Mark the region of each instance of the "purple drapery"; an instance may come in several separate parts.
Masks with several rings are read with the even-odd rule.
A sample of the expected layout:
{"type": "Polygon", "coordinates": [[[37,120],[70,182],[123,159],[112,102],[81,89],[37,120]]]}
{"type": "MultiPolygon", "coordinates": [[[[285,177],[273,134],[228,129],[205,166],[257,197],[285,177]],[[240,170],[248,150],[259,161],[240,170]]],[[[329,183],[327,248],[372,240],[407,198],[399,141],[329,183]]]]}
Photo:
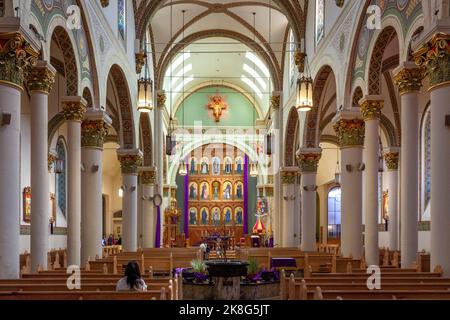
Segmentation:
{"type": "Polygon", "coordinates": [[[157,206],[157,217],[156,226],[155,243],[155,248],[160,248],[160,237],[161,231],[160,210],[160,206],[157,206]]]}
{"type": "Polygon", "coordinates": [[[243,234],[247,234],[248,232],[248,157],[249,156],[245,155],[244,160],[244,178],[243,176],[244,182],[244,190],[243,194],[244,200],[244,207],[243,228],[243,234]]]}
{"type": "Polygon", "coordinates": [[[189,188],[188,184],[189,178],[189,168],[187,163],[186,165],[186,169],[187,173],[184,178],[184,228],[185,238],[188,238],[188,232],[189,214],[188,210],[189,204],[189,188]]]}

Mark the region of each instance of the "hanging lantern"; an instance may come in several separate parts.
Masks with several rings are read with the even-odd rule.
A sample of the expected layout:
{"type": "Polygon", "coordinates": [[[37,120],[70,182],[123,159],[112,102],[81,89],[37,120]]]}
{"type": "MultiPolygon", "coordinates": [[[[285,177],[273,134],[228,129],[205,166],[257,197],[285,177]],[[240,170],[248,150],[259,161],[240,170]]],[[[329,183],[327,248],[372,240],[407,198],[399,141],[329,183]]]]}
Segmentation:
{"type": "Polygon", "coordinates": [[[184,160],[183,159],[180,161],[180,165],[179,170],[178,172],[180,176],[186,176],[187,174],[187,170],[186,165],[184,160]]]}
{"type": "Polygon", "coordinates": [[[272,135],[271,133],[267,133],[265,137],[265,145],[266,155],[271,155],[272,153],[272,135]]]}
{"type": "Polygon", "coordinates": [[[340,185],[341,177],[339,162],[340,161],[337,161],[335,173],[335,183],[340,185]]]}
{"type": "Polygon", "coordinates": [[[380,172],[380,173],[384,171],[383,155],[382,157],[380,154],[378,164],[378,172],[380,172]]]}
{"type": "Polygon", "coordinates": [[[151,79],[145,77],[141,77],[138,81],[138,111],[144,113],[148,113],[153,109],[152,102],[152,97],[153,93],[152,86],[153,84],[151,79]]]}
{"type": "Polygon", "coordinates": [[[310,111],[313,105],[312,94],[313,82],[311,77],[307,77],[303,76],[301,78],[297,80],[297,94],[296,107],[298,111],[305,112],[310,111]]]}
{"type": "Polygon", "coordinates": [[[257,163],[255,162],[250,165],[250,176],[255,177],[257,177],[258,173],[257,163]]]}
{"type": "Polygon", "coordinates": [[[174,155],[175,152],[176,140],[174,136],[173,137],[170,133],[166,135],[166,149],[165,151],[167,156],[168,154],[169,156],[174,155]]]}

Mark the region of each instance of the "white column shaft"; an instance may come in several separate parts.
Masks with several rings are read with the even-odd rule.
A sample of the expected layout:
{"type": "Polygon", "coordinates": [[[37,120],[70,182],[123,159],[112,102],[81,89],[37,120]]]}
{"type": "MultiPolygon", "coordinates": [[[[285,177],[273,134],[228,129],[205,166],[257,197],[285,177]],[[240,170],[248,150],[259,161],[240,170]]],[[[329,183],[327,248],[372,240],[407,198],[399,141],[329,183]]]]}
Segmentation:
{"type": "Polygon", "coordinates": [[[89,256],[92,260],[97,256],[102,257],[102,246],[101,242],[103,225],[102,203],[102,150],[98,148],[93,148],[87,147],[82,149],[82,162],[85,168],[81,175],[82,188],[81,189],[81,199],[82,197],[81,210],[82,218],[81,223],[82,227],[81,236],[81,262],[84,266],[89,256]],[[97,171],[92,170],[93,166],[99,166],[97,171]]]}
{"type": "MultiPolygon", "coordinates": [[[[155,245],[155,233],[156,221],[155,216],[156,210],[154,210],[154,206],[152,202],[147,199],[141,201],[142,207],[142,248],[153,248],[155,245]]],[[[144,197],[147,198],[153,196],[154,192],[154,185],[142,185],[142,192],[144,197]]]]}
{"type": "Polygon", "coordinates": [[[68,265],[76,265],[80,266],[81,242],[81,158],[81,123],[76,121],[68,120],[67,122],[68,140],[68,152],[67,175],[67,193],[68,197],[67,208],[67,225],[68,229],[67,236],[67,249],[68,265]]]}
{"type": "Polygon", "coordinates": [[[362,234],[362,173],[355,167],[362,162],[362,148],[356,147],[354,148],[342,148],[341,151],[341,234],[341,250],[344,257],[347,257],[351,255],[355,258],[360,258],[362,255],[362,247],[363,243],[362,234]],[[352,171],[350,172],[345,169],[347,164],[352,165],[352,171]]]}
{"type": "Polygon", "coordinates": [[[125,188],[123,195],[123,200],[122,239],[123,250],[128,252],[137,250],[137,196],[138,192],[137,187],[137,175],[131,174],[122,174],[122,181],[125,188]]]}
{"type": "Polygon", "coordinates": [[[435,89],[431,92],[431,195],[430,203],[431,217],[431,270],[440,265],[443,269],[445,278],[450,276],[450,253],[448,244],[450,243],[450,153],[450,128],[444,125],[444,121],[445,117],[450,115],[450,87],[446,86],[435,89]]]}
{"type": "Polygon", "coordinates": [[[20,230],[19,226],[20,216],[20,204],[22,200],[20,189],[20,140],[21,92],[19,89],[0,84],[0,98],[1,104],[0,109],[2,113],[7,113],[11,114],[11,122],[7,125],[0,126],[0,175],[1,179],[0,184],[0,278],[19,278],[19,250],[20,230]]]}
{"type": "Polygon", "coordinates": [[[284,217],[283,216],[282,239],[282,247],[293,247],[295,242],[294,240],[295,226],[294,219],[295,212],[294,208],[295,204],[293,197],[295,197],[295,184],[283,184],[283,206],[282,210],[284,217]]]}
{"type": "Polygon", "coordinates": [[[273,124],[275,132],[275,136],[274,140],[272,160],[273,176],[273,193],[273,203],[271,213],[271,219],[273,235],[274,245],[281,244],[282,237],[281,236],[281,224],[282,208],[281,204],[282,198],[282,187],[280,179],[280,174],[279,170],[281,166],[282,162],[282,145],[281,122],[280,109],[277,109],[273,114],[273,124]]]}
{"type": "Polygon", "coordinates": [[[389,170],[387,173],[388,202],[388,207],[389,219],[388,223],[389,241],[389,249],[395,251],[399,250],[399,230],[398,201],[398,170],[389,170]]]}
{"type": "Polygon", "coordinates": [[[32,272],[36,272],[39,264],[43,269],[47,269],[47,253],[49,249],[49,224],[50,204],[48,164],[48,139],[47,135],[48,129],[48,95],[42,92],[34,91],[31,94],[31,159],[30,163],[31,175],[32,205],[31,242],[31,268],[32,272]]]}
{"type": "MultiPolygon", "coordinates": [[[[155,129],[156,149],[155,153],[156,165],[156,182],[155,193],[159,194],[163,197],[163,187],[164,181],[163,172],[164,162],[165,150],[163,150],[163,140],[164,138],[162,120],[163,122],[162,108],[157,106],[155,114],[155,129]]],[[[164,210],[164,201],[160,207],[160,242],[162,246],[163,224],[163,217],[162,217],[164,210]]],[[[155,209],[155,215],[157,212],[156,207],[155,209]]],[[[156,227],[156,221],[155,223],[155,229],[156,227]]],[[[155,233],[156,235],[156,228],[155,233]]]]}
{"type": "Polygon", "coordinates": [[[364,144],[365,158],[364,185],[364,197],[363,210],[365,219],[365,257],[368,265],[379,265],[378,223],[378,167],[379,145],[379,119],[372,119],[365,121],[365,140],[364,144]]]}
{"type": "Polygon", "coordinates": [[[401,96],[401,125],[402,129],[401,140],[400,165],[401,175],[401,267],[406,268],[411,267],[413,263],[417,261],[418,243],[418,150],[419,142],[418,131],[418,93],[406,93],[401,96]]]}
{"type": "Polygon", "coordinates": [[[304,190],[304,187],[308,187],[316,185],[316,173],[303,172],[301,176],[301,198],[302,196],[301,205],[301,251],[316,251],[316,191],[311,190],[311,191],[304,190]]]}

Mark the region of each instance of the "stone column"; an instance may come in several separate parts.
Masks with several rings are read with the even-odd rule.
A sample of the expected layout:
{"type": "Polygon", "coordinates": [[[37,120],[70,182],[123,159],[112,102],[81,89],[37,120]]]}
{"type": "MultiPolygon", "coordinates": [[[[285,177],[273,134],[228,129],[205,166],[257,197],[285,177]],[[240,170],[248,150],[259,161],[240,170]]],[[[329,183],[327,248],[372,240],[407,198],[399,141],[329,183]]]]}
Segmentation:
{"type": "Polygon", "coordinates": [[[102,257],[102,247],[101,243],[103,226],[102,197],[102,169],[103,165],[102,160],[104,140],[108,133],[108,129],[111,124],[111,120],[107,114],[103,111],[91,111],[85,114],[85,118],[81,125],[81,156],[83,168],[81,175],[81,226],[81,262],[84,266],[89,257],[93,260],[97,256],[102,257]]]}
{"type": "Polygon", "coordinates": [[[280,170],[280,175],[282,187],[282,200],[283,198],[282,207],[283,216],[282,223],[282,247],[294,247],[295,239],[294,240],[295,226],[295,217],[294,202],[297,195],[295,193],[295,184],[299,169],[296,167],[285,167],[280,170]]]}
{"type": "Polygon", "coordinates": [[[142,188],[142,198],[141,202],[142,214],[142,248],[151,248],[155,247],[155,242],[156,212],[155,208],[151,199],[154,195],[154,191],[156,179],[156,169],[153,167],[140,167],[140,176],[142,188]]]}
{"type": "Polygon", "coordinates": [[[353,110],[349,111],[345,110],[338,113],[333,120],[334,125],[334,129],[337,135],[339,144],[341,151],[341,160],[340,158],[341,170],[341,250],[344,257],[362,258],[363,249],[362,226],[362,171],[363,167],[362,160],[362,151],[364,140],[364,122],[360,117],[359,111],[353,110]]]}
{"type": "Polygon", "coordinates": [[[359,101],[362,115],[365,122],[365,138],[364,142],[365,156],[364,187],[363,191],[364,195],[363,211],[365,218],[365,257],[368,265],[379,265],[379,252],[378,229],[378,215],[379,211],[378,188],[379,154],[379,126],[381,114],[381,110],[385,104],[382,96],[374,95],[368,95],[359,101]]]}
{"type": "Polygon", "coordinates": [[[48,163],[48,96],[55,81],[55,69],[48,63],[44,61],[38,61],[37,66],[31,69],[28,80],[28,86],[30,94],[31,120],[31,159],[30,163],[31,171],[32,207],[31,240],[31,272],[37,272],[39,266],[47,270],[47,253],[49,249],[49,238],[50,234],[49,230],[50,196],[49,184],[48,163]]]}
{"type": "MultiPolygon", "coordinates": [[[[164,141],[163,122],[163,112],[165,108],[166,95],[164,90],[158,90],[156,99],[157,103],[155,113],[154,127],[155,129],[155,153],[154,153],[156,161],[155,163],[156,169],[156,178],[155,193],[163,196],[164,175],[163,177],[164,169],[163,171],[164,165],[165,150],[163,150],[164,141]]],[[[160,207],[160,219],[161,223],[160,235],[162,238],[162,232],[164,205],[164,201],[160,207]]],[[[160,242],[162,245],[162,239],[161,237],[160,242]]]]}
{"type": "Polygon", "coordinates": [[[267,232],[269,236],[273,236],[272,217],[272,213],[274,209],[273,207],[274,189],[272,184],[267,184],[269,185],[265,185],[264,190],[266,198],[267,197],[269,209],[269,214],[266,220],[266,226],[267,232]]]}
{"type": "Polygon", "coordinates": [[[401,210],[401,267],[408,268],[412,266],[417,261],[418,247],[418,219],[419,209],[418,202],[419,196],[418,192],[419,178],[418,174],[419,170],[419,121],[418,117],[419,109],[419,103],[418,96],[421,85],[421,70],[411,62],[404,62],[394,70],[394,81],[398,87],[401,98],[401,127],[402,131],[401,138],[401,155],[400,159],[401,179],[401,202],[400,206],[401,210]]]}
{"type": "Polygon", "coordinates": [[[122,222],[122,242],[123,250],[129,252],[137,251],[137,204],[138,192],[137,188],[138,180],[137,182],[138,167],[141,165],[143,156],[141,151],[137,149],[131,150],[120,149],[118,152],[118,157],[121,164],[122,175],[123,201],[122,208],[123,215],[122,222]]]}
{"type": "Polygon", "coordinates": [[[67,124],[67,144],[68,150],[67,173],[67,193],[68,197],[67,208],[67,266],[74,265],[80,266],[81,260],[81,169],[81,121],[83,120],[87,102],[82,97],[76,96],[62,98],[63,111],[67,124]]]}
{"type": "Polygon", "coordinates": [[[272,118],[274,134],[272,149],[272,168],[274,192],[271,219],[272,228],[273,234],[274,244],[281,244],[282,238],[281,217],[282,213],[281,208],[282,195],[281,190],[281,180],[279,171],[282,163],[282,151],[283,137],[281,129],[282,118],[281,97],[281,92],[273,92],[271,99],[272,118]]]}
{"type": "Polygon", "coordinates": [[[388,200],[388,209],[387,207],[389,218],[388,222],[389,242],[389,249],[395,251],[399,250],[399,227],[398,204],[398,172],[399,152],[400,148],[394,147],[389,148],[385,149],[384,153],[384,157],[386,165],[388,169],[387,176],[388,200]]]}
{"type": "Polygon", "coordinates": [[[20,184],[20,130],[21,108],[21,96],[23,88],[24,72],[29,66],[36,64],[38,54],[32,49],[22,35],[18,33],[4,33],[0,34],[1,47],[0,52],[0,94],[0,175],[1,179],[0,184],[0,278],[19,278],[19,254],[20,232],[19,223],[22,219],[20,208],[21,195],[20,184]]]}
{"type": "Polygon", "coordinates": [[[431,107],[431,197],[430,201],[431,221],[431,270],[438,266],[442,266],[445,278],[450,276],[450,252],[447,247],[450,242],[450,216],[449,212],[450,204],[450,90],[450,29],[447,23],[447,28],[443,31],[435,28],[429,37],[425,38],[425,45],[414,54],[417,65],[426,65],[429,76],[431,107]]]}
{"type": "Polygon", "coordinates": [[[316,181],[317,169],[319,161],[321,157],[322,148],[301,148],[297,158],[299,163],[301,175],[301,236],[301,251],[316,251],[316,199],[317,195],[316,192],[317,188],[316,181]]]}

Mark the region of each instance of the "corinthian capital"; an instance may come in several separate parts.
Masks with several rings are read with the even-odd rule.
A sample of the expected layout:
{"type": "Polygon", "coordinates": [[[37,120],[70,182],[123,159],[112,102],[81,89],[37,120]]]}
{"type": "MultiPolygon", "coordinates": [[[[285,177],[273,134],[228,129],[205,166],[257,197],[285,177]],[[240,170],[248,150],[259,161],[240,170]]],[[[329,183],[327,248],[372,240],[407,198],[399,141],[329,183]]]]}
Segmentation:
{"type": "Polygon", "coordinates": [[[363,97],[359,102],[362,116],[365,121],[370,120],[376,119],[380,119],[381,115],[381,109],[383,108],[384,104],[384,100],[382,96],[374,95],[370,95],[363,97]]]}
{"type": "Polygon", "coordinates": [[[27,78],[27,85],[30,92],[35,91],[44,93],[49,94],[52,88],[55,81],[55,77],[56,71],[52,65],[45,61],[38,61],[36,66],[30,68],[27,78]]]}
{"type": "Polygon", "coordinates": [[[164,108],[165,106],[166,99],[166,95],[164,90],[158,90],[157,93],[157,106],[160,108],[164,108]]]}
{"type": "Polygon", "coordinates": [[[138,167],[141,166],[142,162],[143,155],[141,151],[137,149],[133,150],[121,149],[122,150],[118,150],[118,158],[121,164],[121,169],[123,174],[132,174],[137,175],[138,173],[138,167]]]}
{"type": "Polygon", "coordinates": [[[75,121],[80,122],[83,120],[85,112],[86,112],[86,107],[87,103],[85,99],[79,96],[68,96],[62,98],[63,113],[66,120],[71,121],[75,121]]]}
{"type": "Polygon", "coordinates": [[[404,62],[398,67],[394,71],[394,81],[398,88],[400,95],[407,93],[415,92],[419,92],[422,85],[423,70],[411,62],[404,62]]]}
{"type": "Polygon", "coordinates": [[[318,163],[321,158],[321,153],[322,149],[320,148],[301,148],[298,153],[297,155],[297,159],[299,163],[300,171],[300,172],[305,173],[313,173],[317,172],[318,163]]]}

